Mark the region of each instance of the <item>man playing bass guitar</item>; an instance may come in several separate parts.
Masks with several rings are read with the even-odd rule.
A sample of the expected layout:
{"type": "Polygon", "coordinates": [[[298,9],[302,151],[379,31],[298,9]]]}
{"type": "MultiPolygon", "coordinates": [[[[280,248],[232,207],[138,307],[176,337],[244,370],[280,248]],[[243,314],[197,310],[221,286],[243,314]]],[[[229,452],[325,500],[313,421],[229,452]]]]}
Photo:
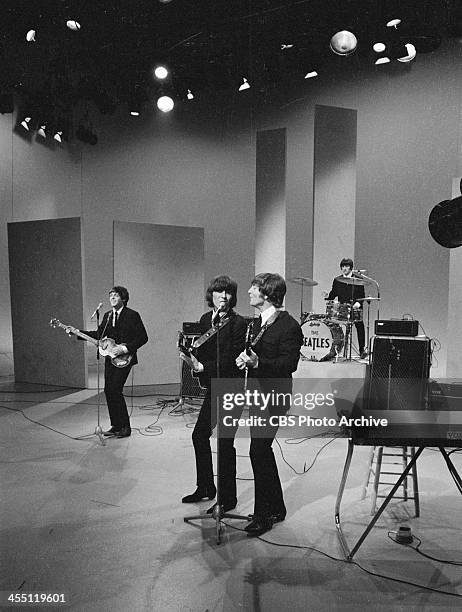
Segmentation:
{"type": "MultiPolygon", "coordinates": [[[[105,383],[104,390],[111,422],[111,428],[104,432],[104,436],[114,436],[118,438],[128,437],[131,433],[130,421],[123,392],[123,388],[132,366],[137,363],[137,350],[148,341],[147,333],[139,313],[127,307],[130,292],[123,286],[114,286],[109,292],[109,298],[112,309],[105,313],[97,331],[82,331],[86,335],[97,340],[105,338],[112,338],[116,343],[110,354],[105,357],[105,383]],[[125,355],[132,358],[127,359],[128,364],[122,367],[115,365],[117,356],[125,355]]],[[[68,330],[72,334],[72,327],[68,330]]]]}

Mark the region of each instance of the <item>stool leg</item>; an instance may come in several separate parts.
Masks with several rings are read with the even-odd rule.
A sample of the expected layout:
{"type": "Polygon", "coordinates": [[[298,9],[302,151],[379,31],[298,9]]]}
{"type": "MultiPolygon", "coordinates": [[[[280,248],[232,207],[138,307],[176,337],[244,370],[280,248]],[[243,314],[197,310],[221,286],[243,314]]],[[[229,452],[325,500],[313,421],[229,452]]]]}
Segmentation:
{"type": "Polygon", "coordinates": [[[383,445],[378,447],[374,447],[377,449],[376,466],[372,496],[371,515],[374,515],[376,510],[376,505],[380,476],[382,461],[383,449],[383,445]]]}

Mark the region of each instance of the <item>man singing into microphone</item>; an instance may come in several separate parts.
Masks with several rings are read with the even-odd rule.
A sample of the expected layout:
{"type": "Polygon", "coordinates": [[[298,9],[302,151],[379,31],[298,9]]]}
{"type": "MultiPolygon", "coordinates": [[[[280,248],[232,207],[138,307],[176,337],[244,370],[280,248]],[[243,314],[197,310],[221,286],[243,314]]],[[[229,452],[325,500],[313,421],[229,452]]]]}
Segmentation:
{"type": "Polygon", "coordinates": [[[96,339],[112,338],[116,344],[111,356],[105,356],[105,383],[104,390],[111,422],[110,430],[104,432],[105,436],[123,438],[131,435],[131,428],[126,404],[123,394],[123,388],[132,366],[137,363],[137,349],[147,343],[148,339],[147,333],[139,313],[127,307],[129,292],[125,287],[115,286],[109,290],[109,299],[112,309],[105,313],[97,331],[84,331],[83,333],[96,339]],[[111,359],[119,355],[128,355],[128,364],[122,367],[116,367],[111,359]]]}
{"type": "Polygon", "coordinates": [[[352,278],[354,274],[353,267],[353,261],[349,258],[343,258],[340,263],[341,274],[333,279],[332,287],[329,293],[323,292],[324,296],[326,300],[333,300],[337,299],[340,304],[345,304],[353,309],[350,314],[352,317],[355,310],[358,314],[361,320],[355,321],[356,330],[358,341],[358,350],[361,360],[367,356],[365,348],[365,330],[362,315],[363,300],[365,297],[364,285],[358,284],[350,284],[343,279],[352,278]]]}
{"type": "MultiPolygon", "coordinates": [[[[211,331],[209,339],[196,349],[195,355],[187,356],[180,352],[180,357],[186,361],[198,375],[201,385],[206,388],[206,393],[192,436],[192,440],[195,452],[197,487],[194,492],[181,498],[183,503],[199,502],[205,498],[212,500],[216,494],[214,479],[210,438],[217,422],[217,415],[211,401],[211,378],[233,378],[241,375],[235,364],[235,359],[244,348],[246,331],[246,321],[233,310],[237,300],[237,283],[229,277],[223,275],[215,278],[211,281],[206,292],[206,300],[211,310],[201,316],[200,321],[201,334],[211,331]]],[[[219,436],[217,442],[220,459],[220,471],[218,475],[220,494],[220,504],[225,512],[232,510],[237,504],[236,477],[236,455],[233,437],[219,436]]],[[[213,505],[207,512],[212,513],[213,505]]]]}

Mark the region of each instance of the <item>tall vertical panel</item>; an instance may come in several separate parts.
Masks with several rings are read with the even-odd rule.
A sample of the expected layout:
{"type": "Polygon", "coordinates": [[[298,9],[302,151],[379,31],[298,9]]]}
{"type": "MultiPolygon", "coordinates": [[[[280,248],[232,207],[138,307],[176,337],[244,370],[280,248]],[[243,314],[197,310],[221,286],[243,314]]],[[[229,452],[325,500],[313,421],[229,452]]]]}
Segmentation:
{"type": "Polygon", "coordinates": [[[256,145],[256,225],[255,248],[255,269],[257,273],[264,272],[275,272],[285,276],[286,225],[286,128],[281,129],[258,131],[256,145]]]}
{"type": "Polygon", "coordinates": [[[80,328],[83,322],[82,263],[80,218],[61,219],[8,223],[8,239],[13,345],[15,381],[78,387],[86,387],[86,366],[85,343],[67,337],[61,329],[52,329],[49,324],[51,318],[55,317],[66,323],[80,328]]]}
{"type": "Polygon", "coordinates": [[[313,275],[319,284],[319,290],[313,292],[313,307],[315,312],[324,312],[325,306],[320,289],[330,289],[333,276],[339,274],[339,262],[344,257],[354,258],[355,242],[356,169],[357,111],[349,109],[323,106],[315,106],[314,155],[314,198],[313,275]]]}
{"type": "Polygon", "coordinates": [[[144,223],[114,222],[114,284],[126,286],[130,294],[129,306],[141,314],[150,340],[139,352],[139,363],[135,368],[134,381],[136,385],[160,384],[179,382],[180,375],[177,345],[178,332],[184,321],[197,321],[204,310],[204,228],[150,224],[144,223]]]}

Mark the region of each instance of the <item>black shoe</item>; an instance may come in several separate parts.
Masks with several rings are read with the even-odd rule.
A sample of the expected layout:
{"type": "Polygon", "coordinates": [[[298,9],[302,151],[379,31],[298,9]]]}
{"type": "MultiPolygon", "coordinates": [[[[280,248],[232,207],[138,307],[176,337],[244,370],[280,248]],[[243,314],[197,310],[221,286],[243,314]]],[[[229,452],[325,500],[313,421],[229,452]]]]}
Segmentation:
{"type": "Polygon", "coordinates": [[[216,494],[216,489],[215,485],[207,487],[198,487],[194,493],[187,495],[182,498],[182,503],[192,503],[199,502],[206,498],[210,500],[214,499],[216,494]]]}
{"type": "Polygon", "coordinates": [[[113,426],[110,426],[112,427],[108,430],[103,432],[103,436],[107,436],[105,437],[112,436],[117,436],[120,431],[121,430],[119,430],[113,426]]]}
{"type": "MultiPolygon", "coordinates": [[[[222,508],[225,513],[230,511],[236,508],[237,503],[237,499],[233,502],[226,502],[222,504],[221,503],[222,508]]],[[[215,504],[209,508],[206,512],[208,514],[213,514],[214,508],[219,504],[215,504]]]]}
{"type": "Polygon", "coordinates": [[[248,536],[253,537],[259,536],[272,529],[273,523],[272,517],[262,517],[258,518],[254,518],[244,529],[247,533],[248,536]]]}
{"type": "Polygon", "coordinates": [[[360,353],[360,359],[366,359],[368,355],[367,350],[363,349],[359,351],[360,353]]]}
{"type": "Polygon", "coordinates": [[[131,434],[131,428],[129,427],[122,427],[120,431],[116,433],[116,437],[119,438],[129,437],[131,434]]]}

